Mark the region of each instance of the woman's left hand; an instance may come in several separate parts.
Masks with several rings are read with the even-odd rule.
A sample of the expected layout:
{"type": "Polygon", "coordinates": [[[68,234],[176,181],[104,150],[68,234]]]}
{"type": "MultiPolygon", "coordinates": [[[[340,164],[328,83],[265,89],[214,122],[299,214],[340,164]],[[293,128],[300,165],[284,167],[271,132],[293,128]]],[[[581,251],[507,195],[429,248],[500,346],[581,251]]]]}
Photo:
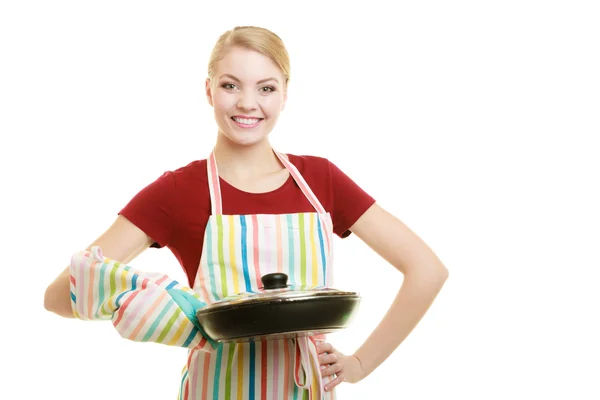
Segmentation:
{"type": "Polygon", "coordinates": [[[323,378],[335,375],[335,379],[324,386],[325,390],[329,391],[343,382],[354,383],[358,382],[364,377],[360,361],[354,356],[347,356],[338,351],[330,344],[325,342],[317,343],[317,349],[319,356],[319,361],[321,365],[321,373],[323,378]]]}

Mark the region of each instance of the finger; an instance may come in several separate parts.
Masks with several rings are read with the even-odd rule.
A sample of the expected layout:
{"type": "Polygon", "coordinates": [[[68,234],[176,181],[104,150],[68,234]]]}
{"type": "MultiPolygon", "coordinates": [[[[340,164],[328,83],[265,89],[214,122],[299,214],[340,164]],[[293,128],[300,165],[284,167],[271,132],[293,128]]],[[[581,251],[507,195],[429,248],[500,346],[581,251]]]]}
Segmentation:
{"type": "Polygon", "coordinates": [[[321,370],[321,374],[323,378],[327,377],[332,375],[341,373],[342,369],[342,368],[341,364],[334,364],[329,366],[328,366],[321,370]]]}
{"type": "Polygon", "coordinates": [[[334,349],[332,345],[326,342],[325,342],[318,344],[317,349],[319,354],[324,353],[330,353],[334,352],[334,349]]]}
{"type": "Polygon", "coordinates": [[[327,354],[319,357],[319,363],[323,365],[324,364],[335,364],[338,360],[338,358],[336,354],[327,354]]]}
{"type": "Polygon", "coordinates": [[[330,391],[337,386],[342,383],[345,382],[345,377],[342,375],[338,375],[333,381],[329,383],[324,386],[325,391],[330,391]]]}

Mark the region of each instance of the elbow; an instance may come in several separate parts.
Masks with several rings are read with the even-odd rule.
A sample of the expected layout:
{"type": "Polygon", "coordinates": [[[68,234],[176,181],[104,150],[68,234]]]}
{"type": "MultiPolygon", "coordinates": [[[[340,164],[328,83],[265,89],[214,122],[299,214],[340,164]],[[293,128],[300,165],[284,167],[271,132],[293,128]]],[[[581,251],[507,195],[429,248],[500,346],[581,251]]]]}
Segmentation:
{"type": "Polygon", "coordinates": [[[56,314],[62,317],[68,318],[72,318],[74,317],[71,305],[70,297],[66,296],[59,290],[53,285],[47,286],[44,296],[44,309],[49,312],[56,314]]]}
{"type": "Polygon", "coordinates": [[[47,311],[52,312],[56,312],[56,303],[55,299],[56,297],[54,293],[53,294],[53,289],[52,285],[51,285],[46,288],[44,295],[44,309],[47,311]]]}
{"type": "Polygon", "coordinates": [[[449,276],[449,272],[447,268],[440,262],[436,266],[432,267],[428,274],[430,279],[437,284],[440,288],[444,285],[447,280],[449,276]]]}
{"type": "Polygon", "coordinates": [[[442,263],[436,263],[429,266],[430,267],[421,268],[405,272],[404,275],[406,280],[413,282],[418,282],[419,286],[429,287],[433,290],[438,290],[442,288],[449,276],[449,271],[442,263]]]}
{"type": "Polygon", "coordinates": [[[448,278],[449,276],[449,272],[447,268],[442,264],[441,264],[436,273],[442,284],[444,284],[448,278]]]}

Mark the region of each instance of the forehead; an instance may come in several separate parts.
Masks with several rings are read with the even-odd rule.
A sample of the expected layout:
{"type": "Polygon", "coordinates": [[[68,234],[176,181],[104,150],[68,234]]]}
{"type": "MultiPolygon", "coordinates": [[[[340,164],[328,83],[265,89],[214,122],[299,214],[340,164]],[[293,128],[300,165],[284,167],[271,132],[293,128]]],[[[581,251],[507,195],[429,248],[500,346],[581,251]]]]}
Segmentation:
{"type": "Polygon", "coordinates": [[[215,75],[219,77],[223,74],[227,74],[232,75],[243,81],[254,82],[270,77],[282,78],[282,72],[270,58],[256,51],[237,47],[228,50],[222,59],[216,65],[215,75]]]}

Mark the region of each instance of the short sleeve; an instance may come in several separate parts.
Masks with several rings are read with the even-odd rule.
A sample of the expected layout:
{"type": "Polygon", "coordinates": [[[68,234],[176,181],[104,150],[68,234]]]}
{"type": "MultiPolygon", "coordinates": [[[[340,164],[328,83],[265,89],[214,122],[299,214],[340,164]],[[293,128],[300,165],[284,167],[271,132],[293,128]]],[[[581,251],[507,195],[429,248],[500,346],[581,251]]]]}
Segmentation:
{"type": "Polygon", "coordinates": [[[173,173],[168,171],[137,193],[119,213],[121,215],[126,218],[154,240],[152,247],[162,247],[166,246],[170,243],[173,231],[174,219],[175,183],[173,173]]]}
{"type": "Polygon", "coordinates": [[[334,233],[341,238],[349,237],[351,233],[350,229],[359,218],[375,203],[375,199],[371,196],[333,163],[329,160],[329,165],[331,180],[331,187],[333,202],[333,209],[332,216],[334,233]]]}

